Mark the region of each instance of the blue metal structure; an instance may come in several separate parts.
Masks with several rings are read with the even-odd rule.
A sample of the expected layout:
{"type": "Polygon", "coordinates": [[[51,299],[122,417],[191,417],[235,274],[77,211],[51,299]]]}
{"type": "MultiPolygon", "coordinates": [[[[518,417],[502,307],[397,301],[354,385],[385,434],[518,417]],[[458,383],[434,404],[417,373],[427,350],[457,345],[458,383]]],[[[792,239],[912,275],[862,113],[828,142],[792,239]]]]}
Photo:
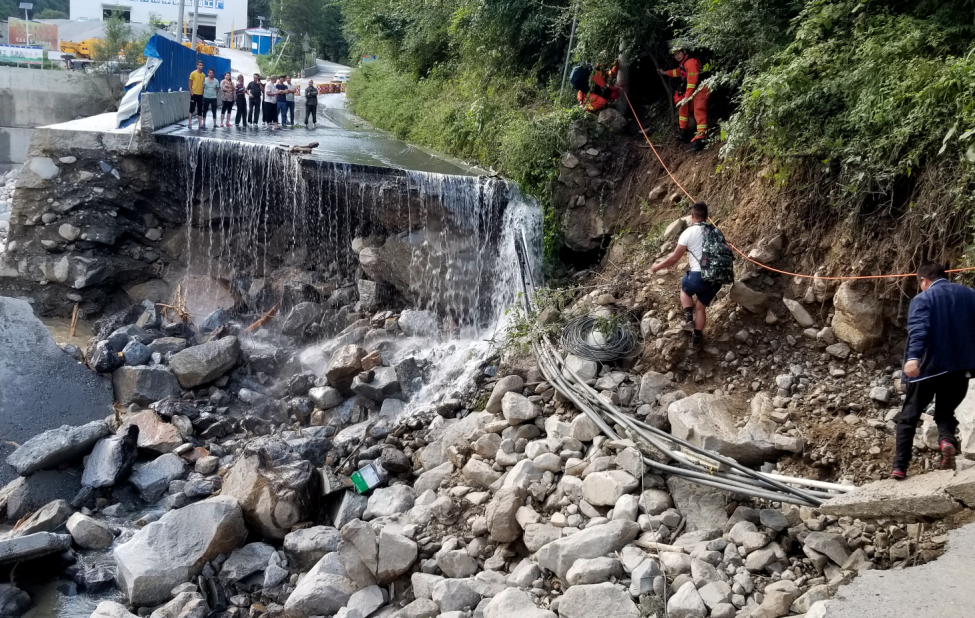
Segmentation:
{"type": "Polygon", "coordinates": [[[158,58],[163,62],[153,75],[146,87],[146,92],[162,92],[188,90],[188,78],[190,73],[195,70],[197,61],[203,60],[205,72],[212,68],[220,80],[225,73],[231,71],[231,63],[229,59],[203,54],[175,42],[163,36],[157,34],[150,39],[145,48],[144,56],[158,58]]]}

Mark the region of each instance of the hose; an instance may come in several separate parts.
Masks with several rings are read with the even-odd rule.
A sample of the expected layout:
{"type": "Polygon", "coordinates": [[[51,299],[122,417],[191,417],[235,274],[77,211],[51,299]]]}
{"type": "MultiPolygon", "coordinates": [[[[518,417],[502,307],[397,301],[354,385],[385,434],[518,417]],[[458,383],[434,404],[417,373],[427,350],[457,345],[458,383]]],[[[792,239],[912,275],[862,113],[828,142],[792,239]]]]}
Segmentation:
{"type": "Polygon", "coordinates": [[[608,319],[592,315],[583,315],[570,320],[563,329],[561,337],[562,347],[577,357],[602,363],[614,361],[632,355],[637,346],[638,340],[632,328],[627,324],[617,319],[608,319]]]}

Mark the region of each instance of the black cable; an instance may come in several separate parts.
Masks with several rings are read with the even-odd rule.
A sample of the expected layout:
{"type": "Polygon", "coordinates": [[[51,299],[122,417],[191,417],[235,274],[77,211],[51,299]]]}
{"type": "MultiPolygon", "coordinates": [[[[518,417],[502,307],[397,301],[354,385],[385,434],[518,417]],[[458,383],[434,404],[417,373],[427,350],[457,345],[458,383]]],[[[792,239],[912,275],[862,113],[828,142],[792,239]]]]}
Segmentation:
{"type": "Polygon", "coordinates": [[[585,315],[570,320],[563,329],[561,337],[562,347],[577,357],[602,363],[615,361],[630,355],[637,349],[638,338],[631,326],[626,322],[617,318],[608,319],[592,315],[585,315]]]}

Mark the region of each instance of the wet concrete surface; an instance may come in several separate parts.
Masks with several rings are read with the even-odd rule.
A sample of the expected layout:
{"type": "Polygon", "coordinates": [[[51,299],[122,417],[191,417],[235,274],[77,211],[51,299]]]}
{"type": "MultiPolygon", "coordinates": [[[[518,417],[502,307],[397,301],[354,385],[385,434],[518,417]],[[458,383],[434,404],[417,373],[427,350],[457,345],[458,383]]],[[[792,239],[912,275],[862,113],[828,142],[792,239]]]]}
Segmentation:
{"type": "Polygon", "coordinates": [[[17,476],[4,459],[16,448],[11,443],[21,444],[38,433],[63,425],[78,425],[109,416],[112,412],[113,393],[110,381],[77,362],[59,348],[44,325],[35,317],[29,304],[22,300],[0,297],[0,487],[17,476]]]}

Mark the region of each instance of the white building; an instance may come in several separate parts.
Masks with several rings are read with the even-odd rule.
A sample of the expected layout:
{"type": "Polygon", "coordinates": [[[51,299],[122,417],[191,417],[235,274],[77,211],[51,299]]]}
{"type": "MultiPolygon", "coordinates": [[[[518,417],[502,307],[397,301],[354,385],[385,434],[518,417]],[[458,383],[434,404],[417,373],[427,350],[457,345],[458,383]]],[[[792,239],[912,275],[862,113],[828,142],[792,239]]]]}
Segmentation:
{"type": "MultiPolygon", "coordinates": [[[[127,21],[139,23],[150,23],[150,14],[155,14],[163,23],[174,23],[178,20],[179,0],[70,0],[70,20],[101,20],[115,12],[119,12],[127,21]]],[[[198,36],[205,40],[215,40],[218,35],[247,26],[248,0],[195,0],[199,6],[198,36]]],[[[181,0],[185,2],[184,15],[188,32],[192,25],[194,0],[181,0]]]]}

